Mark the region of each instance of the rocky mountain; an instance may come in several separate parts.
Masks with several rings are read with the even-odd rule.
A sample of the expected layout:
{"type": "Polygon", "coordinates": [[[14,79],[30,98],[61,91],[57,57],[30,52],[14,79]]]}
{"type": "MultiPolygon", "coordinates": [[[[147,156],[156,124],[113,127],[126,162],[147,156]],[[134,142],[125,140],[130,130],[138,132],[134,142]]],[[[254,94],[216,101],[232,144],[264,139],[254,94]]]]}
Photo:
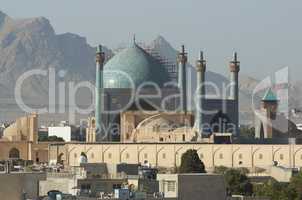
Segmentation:
{"type": "MultiPolygon", "coordinates": [[[[64,71],[64,79],[76,81],[85,80],[93,80],[95,67],[94,62],[94,56],[95,48],[86,43],[86,39],[77,35],[69,33],[57,35],[47,18],[40,17],[36,18],[15,20],[0,11],[0,85],[1,89],[0,98],[4,99],[13,97],[16,83],[21,74],[33,69],[41,69],[46,70],[52,67],[57,73],[64,71]]],[[[44,101],[44,97],[48,95],[48,78],[41,76],[33,76],[22,83],[23,93],[25,98],[35,102],[44,101]]],[[[105,50],[111,55],[111,51],[106,48],[105,50]]]]}

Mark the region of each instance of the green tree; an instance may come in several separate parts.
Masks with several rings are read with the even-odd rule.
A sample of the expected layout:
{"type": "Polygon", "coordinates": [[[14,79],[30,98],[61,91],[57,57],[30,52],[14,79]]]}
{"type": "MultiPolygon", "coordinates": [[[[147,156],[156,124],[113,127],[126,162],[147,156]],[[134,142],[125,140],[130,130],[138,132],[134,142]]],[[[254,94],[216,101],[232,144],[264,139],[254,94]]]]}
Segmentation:
{"type": "Polygon", "coordinates": [[[39,136],[39,137],[38,141],[43,142],[64,142],[64,139],[60,137],[54,136],[39,136]]]}
{"type": "Polygon", "coordinates": [[[250,171],[246,168],[241,168],[233,169],[223,166],[217,166],[219,167],[215,167],[214,173],[223,175],[225,179],[225,181],[227,185],[228,193],[231,194],[251,195],[252,195],[253,191],[253,186],[250,182],[250,181],[246,175],[250,171]]]}
{"type": "Polygon", "coordinates": [[[224,173],[230,168],[223,166],[217,166],[216,168],[215,166],[214,173],[222,175],[226,174],[224,173]]]}
{"type": "Polygon", "coordinates": [[[64,139],[60,137],[54,136],[49,136],[48,139],[48,141],[55,141],[58,142],[56,141],[60,142],[64,142],[64,139]]]}
{"type": "Polygon", "coordinates": [[[270,180],[263,184],[257,185],[255,185],[254,190],[254,194],[257,196],[269,197],[272,200],[289,200],[287,199],[294,200],[298,200],[297,198],[297,194],[294,188],[290,187],[291,186],[287,183],[281,183],[274,180],[270,180]]]}
{"type": "Polygon", "coordinates": [[[302,172],[300,171],[299,173],[295,175],[291,178],[290,183],[281,183],[274,180],[267,181],[266,183],[260,185],[256,185],[254,189],[254,194],[257,196],[265,196],[271,198],[271,200],[302,200],[302,172]]]}
{"type": "Polygon", "coordinates": [[[291,179],[289,186],[289,188],[292,192],[293,189],[296,193],[296,199],[294,200],[302,200],[302,171],[301,171],[296,175],[294,175],[291,179]]]}
{"type": "Polygon", "coordinates": [[[246,175],[244,170],[236,169],[227,169],[229,170],[225,171],[224,176],[227,186],[228,192],[231,194],[247,195],[248,196],[252,195],[253,191],[253,186],[250,182],[250,181],[246,175]]]}
{"type": "Polygon", "coordinates": [[[179,169],[179,173],[206,173],[204,164],[200,159],[198,155],[196,150],[190,149],[183,154],[181,158],[181,165],[179,169]]]}

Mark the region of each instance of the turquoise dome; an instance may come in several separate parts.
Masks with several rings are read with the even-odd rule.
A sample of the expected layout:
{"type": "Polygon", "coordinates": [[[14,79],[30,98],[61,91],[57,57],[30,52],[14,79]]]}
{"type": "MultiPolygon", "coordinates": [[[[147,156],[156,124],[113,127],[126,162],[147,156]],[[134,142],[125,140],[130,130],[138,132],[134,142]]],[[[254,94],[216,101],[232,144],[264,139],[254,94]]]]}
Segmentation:
{"type": "Polygon", "coordinates": [[[104,88],[136,88],[145,82],[148,81],[152,82],[156,84],[160,87],[165,83],[170,81],[168,73],[165,67],[155,60],[155,59],[136,44],[133,44],[133,46],[129,48],[123,50],[117,54],[106,63],[104,67],[104,88]]]}

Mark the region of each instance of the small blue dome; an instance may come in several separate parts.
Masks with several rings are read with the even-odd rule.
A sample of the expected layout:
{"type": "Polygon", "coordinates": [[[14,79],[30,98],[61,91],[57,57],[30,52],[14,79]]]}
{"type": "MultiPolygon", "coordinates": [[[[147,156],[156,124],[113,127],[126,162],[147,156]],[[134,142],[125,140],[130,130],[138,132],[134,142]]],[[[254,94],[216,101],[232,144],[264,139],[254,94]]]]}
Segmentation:
{"type": "Polygon", "coordinates": [[[116,55],[108,61],[104,67],[104,88],[135,88],[147,81],[152,82],[156,84],[160,87],[165,83],[170,81],[168,73],[166,70],[166,68],[157,61],[150,55],[137,45],[133,43],[133,46],[129,48],[123,50],[116,55]]]}
{"type": "Polygon", "coordinates": [[[271,88],[269,88],[266,92],[263,98],[262,97],[262,101],[272,101],[270,102],[276,101],[274,102],[278,101],[278,99],[274,92],[273,92],[271,88]]]}

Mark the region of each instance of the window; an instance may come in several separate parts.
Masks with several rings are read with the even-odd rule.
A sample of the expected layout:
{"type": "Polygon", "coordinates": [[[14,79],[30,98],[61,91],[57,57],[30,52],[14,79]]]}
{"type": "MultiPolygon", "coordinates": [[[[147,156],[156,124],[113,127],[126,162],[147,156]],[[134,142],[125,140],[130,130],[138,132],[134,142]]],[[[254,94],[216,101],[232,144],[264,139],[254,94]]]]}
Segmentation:
{"type": "Polygon", "coordinates": [[[263,155],[261,154],[259,154],[259,159],[263,159],[263,155]]]}
{"type": "Polygon", "coordinates": [[[166,154],[164,152],[162,155],[163,160],[164,159],[166,158],[166,154]]]}
{"type": "Polygon", "coordinates": [[[148,158],[148,154],[146,152],[144,155],[144,159],[147,159],[148,158]]]}
{"type": "Polygon", "coordinates": [[[9,152],[9,158],[13,158],[16,159],[20,158],[20,151],[18,149],[14,148],[12,148],[9,152]]]}
{"type": "Polygon", "coordinates": [[[80,192],[83,194],[89,194],[89,192],[91,189],[91,185],[89,184],[81,184],[80,187],[80,192]]]}
{"type": "Polygon", "coordinates": [[[200,154],[200,159],[203,159],[204,158],[203,154],[200,154]]]}
{"type": "Polygon", "coordinates": [[[302,161],[302,155],[301,153],[300,158],[302,161]]]}
{"type": "Polygon", "coordinates": [[[39,163],[39,154],[40,153],[36,152],[36,162],[39,163]]]}
{"type": "Polygon", "coordinates": [[[108,155],[109,160],[110,159],[112,158],[112,154],[110,152],[108,155]]]}
{"type": "Polygon", "coordinates": [[[130,156],[129,153],[126,153],[126,159],[129,159],[130,156]]]}
{"type": "Polygon", "coordinates": [[[280,154],[280,160],[283,160],[284,158],[283,154],[280,154]]]}
{"type": "Polygon", "coordinates": [[[77,154],[75,152],[74,157],[75,158],[77,158],[77,154]]]}
{"type": "Polygon", "coordinates": [[[92,159],[94,159],[94,153],[92,153],[91,156],[92,159]]]}
{"type": "Polygon", "coordinates": [[[113,184],[112,187],[114,189],[120,189],[122,187],[121,184],[113,184]]]}
{"type": "Polygon", "coordinates": [[[176,185],[175,181],[167,181],[167,191],[170,192],[174,192],[176,187],[175,185],[176,185]]]}
{"type": "Polygon", "coordinates": [[[115,104],[117,103],[117,98],[113,97],[112,99],[112,103],[115,104]]]}
{"type": "Polygon", "coordinates": [[[242,157],[242,154],[239,154],[238,158],[239,156],[239,159],[242,159],[243,155],[242,157]]]}
{"type": "Polygon", "coordinates": [[[222,159],[223,159],[223,154],[221,154],[223,153],[219,154],[219,158],[222,159]]]}

